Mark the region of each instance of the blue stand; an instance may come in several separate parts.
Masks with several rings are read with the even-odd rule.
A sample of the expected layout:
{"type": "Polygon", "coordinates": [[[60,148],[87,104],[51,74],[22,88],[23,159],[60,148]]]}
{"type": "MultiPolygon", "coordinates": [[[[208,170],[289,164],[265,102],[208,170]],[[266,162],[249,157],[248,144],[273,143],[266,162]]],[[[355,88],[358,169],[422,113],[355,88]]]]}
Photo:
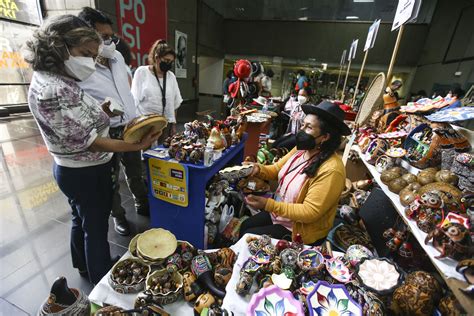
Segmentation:
{"type": "Polygon", "coordinates": [[[240,143],[224,151],[221,158],[214,162],[211,166],[207,167],[201,164],[180,163],[187,167],[188,187],[188,207],[183,207],[172,204],[157,198],[152,194],[153,190],[151,182],[149,164],[148,159],[160,159],[147,154],[143,154],[146,160],[148,184],[148,195],[150,210],[151,227],[160,227],[171,231],[178,239],[187,241],[197,248],[204,249],[205,207],[205,191],[208,181],[220,170],[230,163],[235,165],[240,164],[243,160],[244,148],[248,135],[244,134],[240,143]]]}

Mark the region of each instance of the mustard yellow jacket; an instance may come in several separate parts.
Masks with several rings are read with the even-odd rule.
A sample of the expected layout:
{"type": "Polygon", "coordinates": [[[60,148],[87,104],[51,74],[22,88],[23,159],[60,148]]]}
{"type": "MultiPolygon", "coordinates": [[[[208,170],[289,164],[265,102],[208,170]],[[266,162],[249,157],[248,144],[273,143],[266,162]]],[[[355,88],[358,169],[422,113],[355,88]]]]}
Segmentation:
{"type": "MultiPolygon", "coordinates": [[[[314,177],[309,177],[303,185],[297,199],[296,203],[277,202],[273,199],[268,199],[265,206],[265,210],[289,219],[293,221],[293,237],[299,233],[302,237],[305,244],[309,244],[326,237],[333,224],[339,199],[344,187],[346,177],[345,168],[339,155],[334,154],[319,167],[314,177]]],[[[294,148],[289,153],[275,164],[267,166],[259,165],[260,169],[258,176],[265,180],[278,180],[278,173],[284,165],[296,152],[296,148],[294,148]]]]}

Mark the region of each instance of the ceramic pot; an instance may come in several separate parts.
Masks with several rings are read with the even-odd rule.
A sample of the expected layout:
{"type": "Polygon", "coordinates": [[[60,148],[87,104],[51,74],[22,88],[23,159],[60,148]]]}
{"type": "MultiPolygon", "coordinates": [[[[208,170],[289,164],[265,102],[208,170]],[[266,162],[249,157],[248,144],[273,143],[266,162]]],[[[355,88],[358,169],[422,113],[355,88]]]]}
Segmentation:
{"type": "Polygon", "coordinates": [[[161,305],[171,304],[177,301],[183,294],[183,286],[184,284],[183,277],[177,270],[171,273],[166,269],[160,269],[162,270],[157,270],[149,274],[146,280],[146,290],[150,292],[153,296],[153,300],[161,305]]]}
{"type": "Polygon", "coordinates": [[[204,308],[208,308],[216,302],[216,300],[212,294],[210,293],[204,293],[199,296],[194,305],[194,310],[197,315],[200,315],[204,308]]]}
{"type": "Polygon", "coordinates": [[[413,183],[417,183],[418,179],[416,175],[409,173],[405,173],[407,174],[402,175],[402,179],[406,181],[406,182],[410,184],[413,183]]]}
{"type": "Polygon", "coordinates": [[[45,302],[41,306],[38,312],[38,315],[69,315],[90,316],[90,303],[87,295],[80,290],[68,287],[66,278],[61,277],[56,279],[51,288],[49,296],[45,302]]]}
{"type": "Polygon", "coordinates": [[[183,274],[183,289],[184,299],[188,302],[195,300],[203,291],[201,287],[198,284],[195,275],[191,272],[188,271],[183,274]]]}
{"type": "Polygon", "coordinates": [[[361,245],[352,245],[347,249],[345,254],[344,256],[344,260],[349,263],[354,267],[363,259],[366,258],[371,258],[374,256],[372,252],[367,248],[361,245]]]}
{"type": "Polygon", "coordinates": [[[400,177],[390,181],[388,185],[389,190],[394,193],[397,194],[404,188],[409,184],[402,178],[400,177]]]}
{"type": "Polygon", "coordinates": [[[228,266],[222,265],[218,265],[214,270],[214,278],[216,285],[222,289],[226,289],[225,288],[230,279],[232,275],[232,268],[228,266]]]}
{"type": "Polygon", "coordinates": [[[324,258],[322,254],[318,251],[314,249],[306,249],[301,251],[298,255],[298,259],[297,264],[299,268],[303,271],[320,271],[323,267],[324,269],[324,258]]]}
{"type": "Polygon", "coordinates": [[[418,181],[422,186],[436,181],[436,172],[438,172],[434,169],[426,169],[428,170],[423,170],[418,173],[417,177],[418,181]]]}
{"type": "Polygon", "coordinates": [[[423,271],[417,271],[410,273],[406,276],[405,280],[405,284],[408,284],[416,286],[419,289],[424,292],[429,293],[430,296],[432,296],[434,302],[438,302],[443,292],[441,285],[433,275],[427,272],[423,271]]]}
{"type": "Polygon", "coordinates": [[[397,172],[393,171],[392,172],[389,168],[388,170],[383,171],[381,175],[381,180],[384,184],[388,185],[391,181],[400,177],[401,177],[401,174],[397,172]]]}
{"type": "Polygon", "coordinates": [[[434,303],[430,292],[424,291],[419,289],[416,285],[410,284],[404,284],[395,290],[393,294],[392,299],[391,309],[398,315],[414,315],[418,316],[431,315],[433,314],[434,307],[434,303]]]}
{"type": "Polygon", "coordinates": [[[150,271],[150,267],[143,262],[139,259],[135,258],[127,258],[127,259],[117,262],[113,267],[109,276],[108,280],[109,284],[116,292],[124,294],[131,293],[135,293],[139,292],[145,288],[145,282],[146,278],[150,271]]]}
{"type": "Polygon", "coordinates": [[[225,291],[218,288],[214,282],[212,270],[212,267],[207,257],[203,255],[199,255],[194,257],[191,264],[191,268],[192,272],[196,275],[197,279],[203,286],[211,291],[215,295],[221,298],[225,297],[225,291]]]}
{"type": "Polygon", "coordinates": [[[437,180],[435,181],[448,183],[453,185],[457,185],[459,179],[457,175],[455,175],[452,171],[448,170],[440,170],[435,175],[435,179],[437,180]]]}
{"type": "Polygon", "coordinates": [[[452,293],[449,293],[449,294],[441,299],[439,305],[439,310],[443,316],[458,316],[465,315],[465,311],[464,310],[457,299],[456,298],[452,293]]]}

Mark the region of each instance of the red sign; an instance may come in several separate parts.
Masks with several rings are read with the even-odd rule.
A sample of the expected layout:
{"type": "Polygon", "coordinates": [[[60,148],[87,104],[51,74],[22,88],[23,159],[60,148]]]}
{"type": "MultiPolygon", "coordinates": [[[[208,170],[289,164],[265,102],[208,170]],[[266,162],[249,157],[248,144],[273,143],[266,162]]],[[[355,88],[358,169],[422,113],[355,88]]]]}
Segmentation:
{"type": "Polygon", "coordinates": [[[167,39],[167,0],[116,0],[117,10],[117,24],[122,37],[127,41],[130,46],[132,54],[132,67],[136,67],[147,64],[148,52],[154,42],[159,39],[167,39]]]}

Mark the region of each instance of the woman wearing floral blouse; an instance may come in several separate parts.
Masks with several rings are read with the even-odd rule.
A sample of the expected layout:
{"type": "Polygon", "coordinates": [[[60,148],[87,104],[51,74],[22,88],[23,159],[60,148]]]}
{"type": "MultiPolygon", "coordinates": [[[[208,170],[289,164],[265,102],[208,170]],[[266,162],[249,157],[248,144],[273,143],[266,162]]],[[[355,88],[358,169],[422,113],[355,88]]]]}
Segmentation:
{"type": "Polygon", "coordinates": [[[148,147],[160,136],[148,134],[138,144],[129,144],[119,140],[113,140],[108,137],[110,111],[107,103],[100,104],[81,89],[77,83],[89,77],[95,69],[95,62],[101,41],[97,33],[77,17],[69,15],[55,17],[38,30],[26,44],[25,51],[25,60],[30,63],[34,71],[29,91],[29,107],[39,127],[46,145],[54,159],[54,176],[60,189],[67,197],[72,210],[71,250],[73,266],[78,269],[82,276],[88,276],[91,282],[97,284],[112,266],[109,245],[107,240],[108,220],[112,203],[113,184],[111,159],[114,152],[138,151],[148,147]]]}

